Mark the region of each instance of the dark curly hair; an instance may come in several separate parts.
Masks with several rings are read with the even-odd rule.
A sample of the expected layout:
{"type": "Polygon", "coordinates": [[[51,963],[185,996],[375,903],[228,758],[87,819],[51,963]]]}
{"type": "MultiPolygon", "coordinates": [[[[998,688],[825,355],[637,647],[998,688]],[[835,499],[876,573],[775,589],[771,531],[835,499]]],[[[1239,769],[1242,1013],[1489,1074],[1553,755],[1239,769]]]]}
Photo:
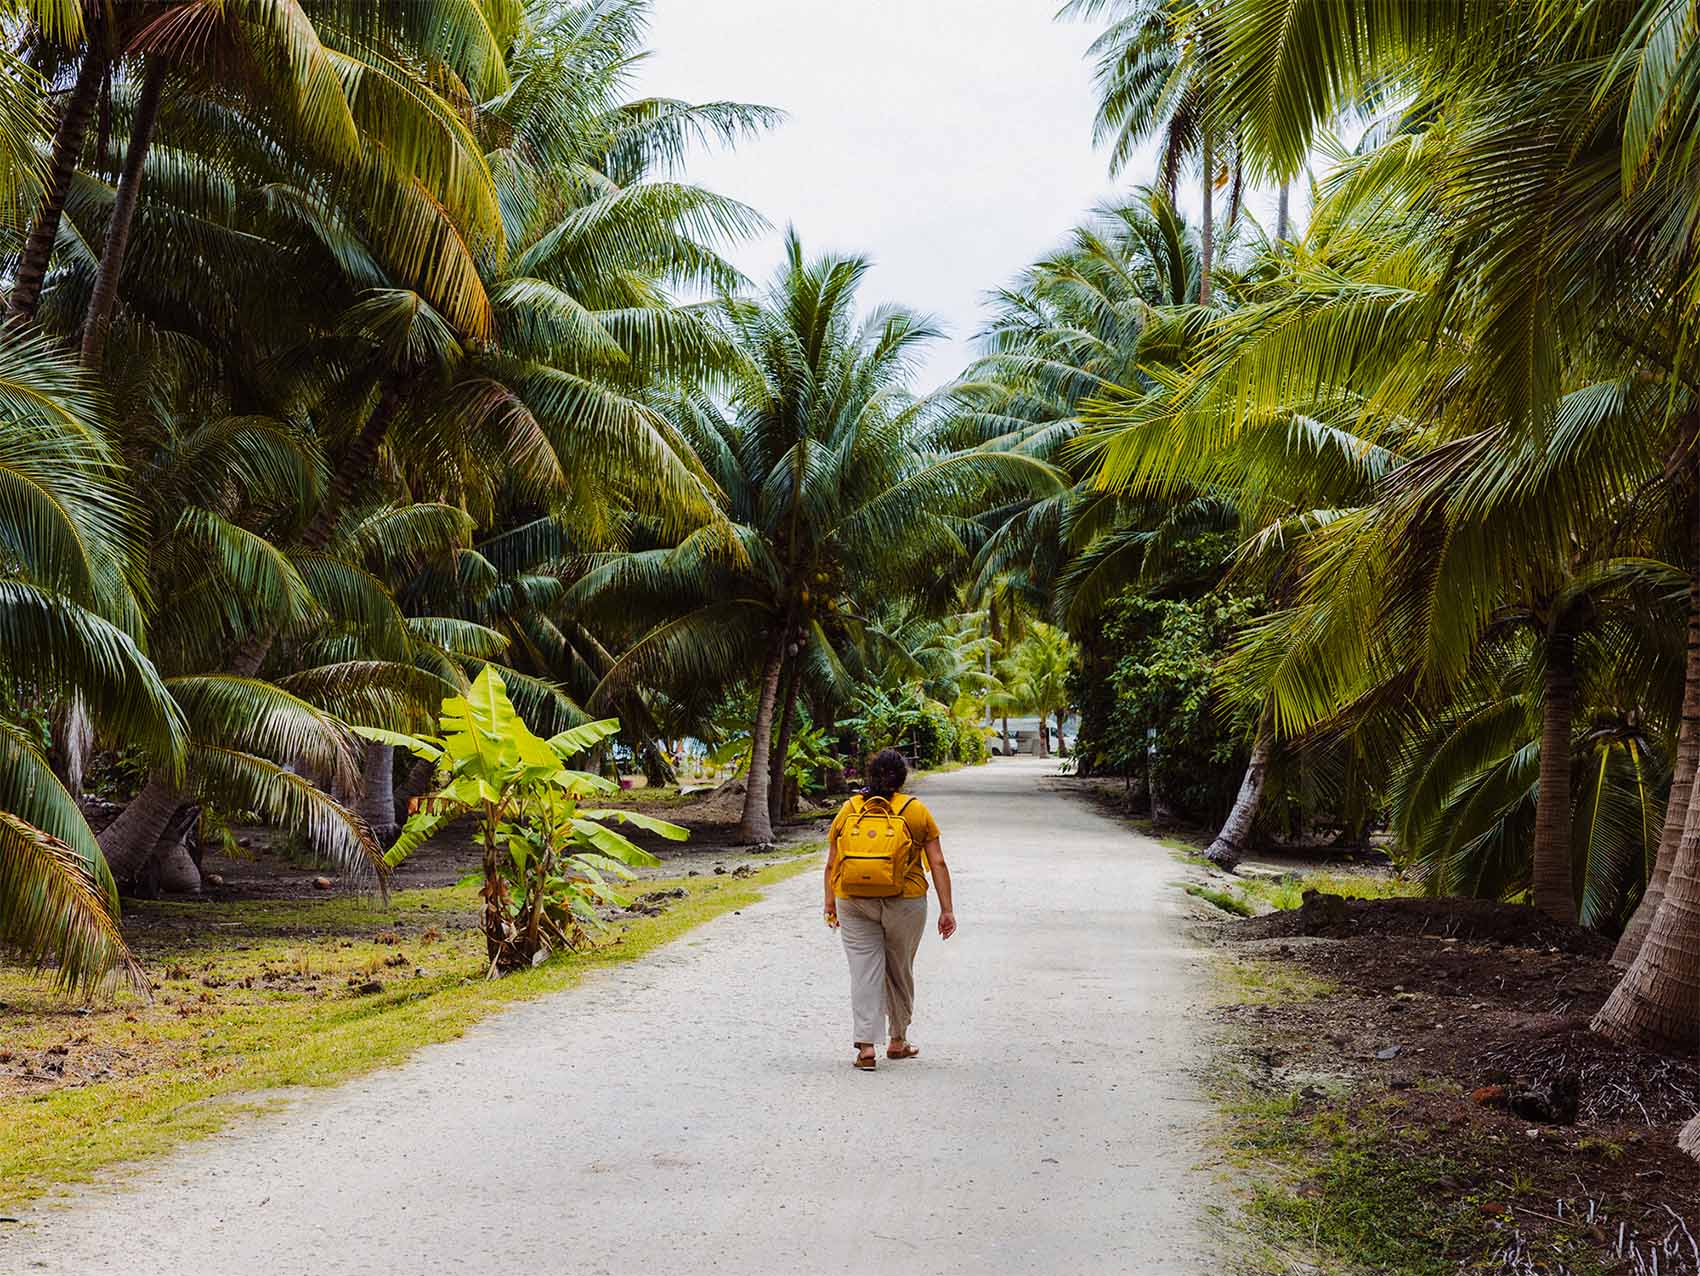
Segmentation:
{"type": "Polygon", "coordinates": [[[868,761],[866,771],[868,796],[890,798],[900,790],[907,779],[908,767],[903,755],[893,748],[886,748],[873,755],[868,761]]]}

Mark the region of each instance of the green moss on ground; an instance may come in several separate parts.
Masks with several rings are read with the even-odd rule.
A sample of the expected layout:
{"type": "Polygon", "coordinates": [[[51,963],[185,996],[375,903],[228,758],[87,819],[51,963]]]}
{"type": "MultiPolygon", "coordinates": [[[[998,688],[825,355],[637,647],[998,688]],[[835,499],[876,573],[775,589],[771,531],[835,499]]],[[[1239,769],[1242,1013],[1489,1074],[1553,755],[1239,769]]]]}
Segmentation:
{"type": "Polygon", "coordinates": [[[1187,894],[1202,900],[1231,915],[1239,917],[1251,917],[1255,910],[1234,892],[1196,883],[1188,883],[1183,887],[1187,894]]]}
{"type": "Polygon", "coordinates": [[[500,980],[487,981],[473,886],[396,893],[386,905],[376,898],[342,897],[283,902],[156,904],[140,910],[144,954],[157,986],[152,1004],[125,993],[104,1004],[73,1005],[23,971],[0,967],[0,1208],[16,1207],[55,1188],[215,1132],[257,1105],[251,1098],[286,1087],[331,1085],[402,1060],[421,1045],[448,1040],[502,1007],[568,988],[589,970],[635,960],[714,917],[757,902],[765,887],[819,865],[816,854],[772,863],[747,877],[706,876],[644,881],[636,891],[685,890],[657,916],[621,918],[607,943],[500,980]]]}
{"type": "Polygon", "coordinates": [[[1197,845],[1171,837],[1155,837],[1159,844],[1169,850],[1172,858],[1185,865],[1209,869],[1215,868],[1197,845]]]}
{"type": "Polygon", "coordinates": [[[713,791],[714,781],[691,781],[698,787],[693,793],[683,794],[678,785],[656,786],[641,786],[621,791],[617,796],[613,796],[604,804],[610,806],[669,807],[683,806],[699,800],[713,791]]]}
{"type": "Polygon", "coordinates": [[[1242,956],[1222,956],[1217,965],[1217,1001],[1220,1006],[1289,1004],[1319,1001],[1334,995],[1338,990],[1335,985],[1289,963],[1268,961],[1242,956]]]}
{"type": "MultiPolygon", "coordinates": [[[[1218,875],[1208,882],[1181,883],[1185,892],[1233,916],[1248,917],[1271,911],[1295,909],[1302,905],[1304,892],[1314,890],[1351,899],[1382,899],[1413,896],[1421,892],[1420,885],[1389,873],[1296,872],[1279,881],[1218,875]]],[[[1171,848],[1177,860],[1190,867],[1214,869],[1207,859],[1184,850],[1171,848]]]]}

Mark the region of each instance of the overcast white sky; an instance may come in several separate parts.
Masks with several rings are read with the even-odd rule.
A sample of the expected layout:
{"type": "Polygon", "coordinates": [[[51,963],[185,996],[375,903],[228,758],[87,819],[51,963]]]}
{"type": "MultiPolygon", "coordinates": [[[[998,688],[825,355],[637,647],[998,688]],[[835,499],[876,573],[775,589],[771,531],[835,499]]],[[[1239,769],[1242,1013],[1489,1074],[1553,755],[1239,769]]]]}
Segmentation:
{"type": "MultiPolygon", "coordinates": [[[[808,250],[865,251],[877,264],[862,292],[864,305],[896,300],[940,316],[955,338],[935,349],[920,378],[923,389],[947,380],[965,366],[983,295],[1057,242],[1091,205],[1114,191],[1104,156],[1091,148],[1092,85],[1084,53],[1094,30],[1051,20],[1059,0],[656,0],[651,43],[656,52],[639,74],[638,91],[697,100],[731,98],[780,107],[790,115],[786,125],[734,151],[702,154],[689,166],[689,179],[751,204],[778,227],[794,221],[808,250]]],[[[779,260],[778,235],[733,250],[735,264],[763,283],[779,260]]],[[[1126,183],[1149,180],[1149,173],[1135,170],[1126,183]]]]}

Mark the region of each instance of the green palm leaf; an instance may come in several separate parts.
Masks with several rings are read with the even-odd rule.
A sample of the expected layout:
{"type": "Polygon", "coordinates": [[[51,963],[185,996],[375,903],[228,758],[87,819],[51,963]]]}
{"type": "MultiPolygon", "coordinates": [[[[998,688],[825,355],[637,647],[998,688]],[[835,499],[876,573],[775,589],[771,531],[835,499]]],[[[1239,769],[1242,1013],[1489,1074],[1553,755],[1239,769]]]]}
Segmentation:
{"type": "Polygon", "coordinates": [[[81,853],[8,811],[0,811],[0,944],[15,950],[41,970],[52,961],[60,987],[91,991],[114,972],[137,988],[146,989],[146,982],[122,938],[108,896],[81,853]]]}

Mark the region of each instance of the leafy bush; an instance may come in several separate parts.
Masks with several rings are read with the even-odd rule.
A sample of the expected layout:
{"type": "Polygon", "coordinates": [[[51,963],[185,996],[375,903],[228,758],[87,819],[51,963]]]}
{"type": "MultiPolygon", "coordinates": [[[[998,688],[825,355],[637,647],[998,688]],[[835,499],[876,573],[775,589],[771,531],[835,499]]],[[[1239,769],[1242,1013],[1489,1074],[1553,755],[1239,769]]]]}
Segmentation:
{"type": "Polygon", "coordinates": [[[418,737],[369,728],[357,728],[366,738],[402,747],[437,765],[442,786],[408,822],[385,860],[394,867],[442,828],[466,812],[478,814],[475,841],[483,846],[483,924],[492,973],[535,965],[557,947],[576,948],[603,925],[597,907],[623,903],[607,879],[631,879],[634,866],[652,866],[660,862],[603,822],[615,819],[679,841],[688,835],[682,827],[634,811],[582,809],[582,798],[617,790],[617,784],[565,764],[619,731],[619,721],[611,719],[571,728],[545,741],[531,732],[514,709],[500,675],[487,665],[464,697],[445,698],[440,716],[441,737],[418,737]]]}
{"type": "Polygon", "coordinates": [[[1094,706],[1083,720],[1079,750],[1094,771],[1142,774],[1148,764],[1149,729],[1156,729],[1155,779],[1163,803],[1200,818],[1217,816],[1229,806],[1242,775],[1244,732],[1238,723],[1223,723],[1212,693],[1215,665],[1254,610],[1253,600],[1215,592],[1193,600],[1151,599],[1128,591],[1116,598],[1104,611],[1101,650],[1114,654],[1109,663],[1081,676],[1102,685],[1081,687],[1079,699],[1094,706]]]}
{"type": "Polygon", "coordinates": [[[883,748],[896,748],[921,768],[935,767],[954,759],[959,736],[958,727],[941,705],[926,699],[919,687],[910,685],[891,693],[876,687],[863,688],[858,698],[863,711],[859,716],[842,720],[838,725],[858,757],[864,757],[883,748]]]}
{"type": "MultiPolygon", "coordinates": [[[[827,772],[842,765],[839,755],[834,751],[826,733],[807,724],[806,715],[799,715],[799,722],[794,726],[787,750],[786,773],[788,780],[800,794],[815,795],[825,790],[827,772]]],[[[753,739],[747,730],[731,737],[709,756],[715,766],[730,766],[739,772],[748,767],[753,739]]]]}
{"type": "Polygon", "coordinates": [[[989,750],[985,733],[979,726],[971,724],[958,724],[958,732],[955,753],[955,760],[967,765],[978,765],[989,761],[989,750]]]}
{"type": "Polygon", "coordinates": [[[945,714],[926,711],[916,722],[912,735],[915,763],[922,768],[931,768],[953,760],[958,734],[956,724],[945,714]]]}

